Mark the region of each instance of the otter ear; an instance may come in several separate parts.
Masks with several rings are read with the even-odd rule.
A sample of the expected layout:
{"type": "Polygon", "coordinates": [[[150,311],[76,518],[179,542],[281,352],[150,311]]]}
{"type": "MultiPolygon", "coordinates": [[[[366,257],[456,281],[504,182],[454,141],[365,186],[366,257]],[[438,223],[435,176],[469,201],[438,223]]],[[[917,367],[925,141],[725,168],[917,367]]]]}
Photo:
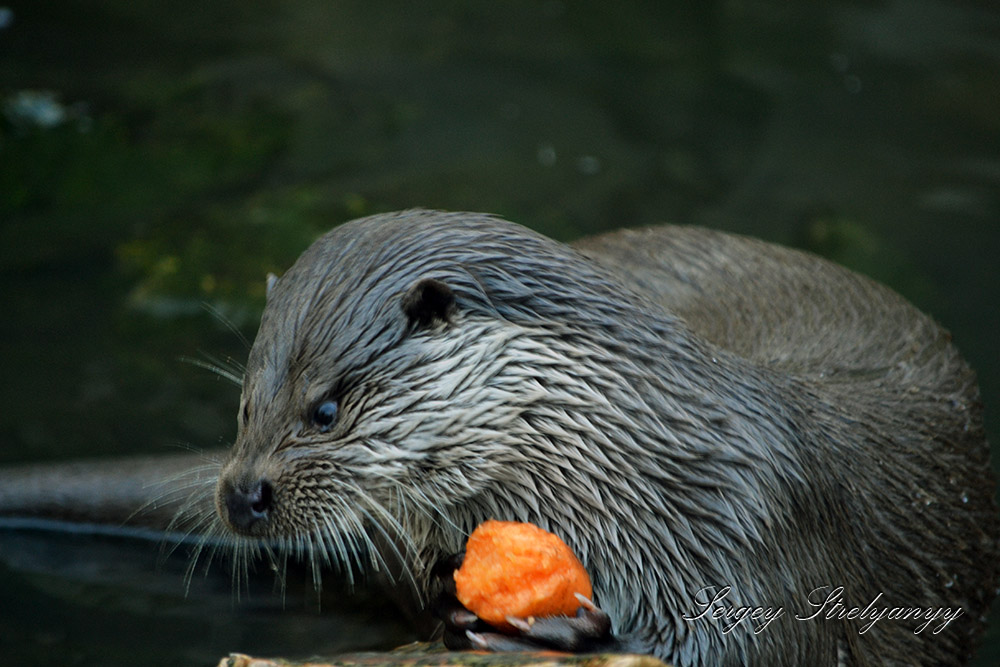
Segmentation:
{"type": "Polygon", "coordinates": [[[401,305],[403,311],[412,325],[421,328],[428,326],[436,320],[447,322],[449,314],[455,303],[454,294],[449,286],[443,282],[435,279],[426,278],[417,281],[409,289],[403,297],[401,305]]]}

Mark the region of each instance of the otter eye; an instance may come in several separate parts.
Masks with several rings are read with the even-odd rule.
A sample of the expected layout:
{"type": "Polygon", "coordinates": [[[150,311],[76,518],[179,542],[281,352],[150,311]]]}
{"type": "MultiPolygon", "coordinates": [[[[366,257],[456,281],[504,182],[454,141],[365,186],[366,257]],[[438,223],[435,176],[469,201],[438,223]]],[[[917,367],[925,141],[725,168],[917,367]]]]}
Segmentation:
{"type": "Polygon", "coordinates": [[[326,400],[319,404],[315,409],[312,416],[313,422],[322,432],[326,432],[336,421],[338,413],[338,406],[337,402],[330,400],[326,400]]]}

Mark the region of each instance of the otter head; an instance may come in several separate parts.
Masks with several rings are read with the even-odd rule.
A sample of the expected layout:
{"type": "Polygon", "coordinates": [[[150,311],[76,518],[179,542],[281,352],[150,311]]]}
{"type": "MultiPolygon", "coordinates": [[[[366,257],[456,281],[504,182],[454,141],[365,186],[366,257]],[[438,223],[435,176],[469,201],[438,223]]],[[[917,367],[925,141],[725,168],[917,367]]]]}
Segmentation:
{"type": "Polygon", "coordinates": [[[570,249],[513,224],[482,215],[413,212],[368,218],[343,225],[317,241],[269,290],[268,301],[247,365],[242,392],[237,440],[217,482],[217,511],[234,533],[274,540],[327,557],[349,559],[356,548],[373,547],[372,535],[396,544],[410,565],[425,566],[428,557],[460,548],[464,533],[489,516],[553,523],[537,510],[542,503],[574,504],[602,500],[579,497],[590,485],[573,488],[555,441],[566,447],[582,441],[572,425],[552,430],[545,412],[556,413],[555,396],[562,408],[609,400],[578,381],[571,357],[591,354],[585,334],[591,327],[570,321],[580,310],[573,300],[589,294],[598,305],[585,310],[605,322],[634,321],[628,314],[614,314],[621,297],[591,265],[570,249]],[[573,491],[571,499],[557,499],[560,487],[573,491]],[[566,267],[573,263],[573,281],[566,280],[566,267]]]}

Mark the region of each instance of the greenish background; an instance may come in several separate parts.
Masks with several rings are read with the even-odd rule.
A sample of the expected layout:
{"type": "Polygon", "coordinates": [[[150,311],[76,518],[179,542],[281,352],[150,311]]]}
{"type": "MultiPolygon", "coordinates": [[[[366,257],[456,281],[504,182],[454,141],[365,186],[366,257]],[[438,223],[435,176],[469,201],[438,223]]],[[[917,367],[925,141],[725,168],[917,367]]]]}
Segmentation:
{"type": "MultiPolygon", "coordinates": [[[[886,282],[943,322],[979,374],[992,442],[1000,441],[1000,355],[995,354],[1000,298],[1000,12],[987,0],[788,2],[462,2],[98,0],[0,2],[0,433],[0,463],[212,448],[234,437],[238,390],[190,360],[229,365],[243,361],[262,306],[265,273],[280,273],[319,234],[347,218],[415,206],[495,212],[560,239],[662,221],[703,224],[811,249],[886,282]]],[[[1000,661],[997,621],[980,665],[1000,661]]]]}

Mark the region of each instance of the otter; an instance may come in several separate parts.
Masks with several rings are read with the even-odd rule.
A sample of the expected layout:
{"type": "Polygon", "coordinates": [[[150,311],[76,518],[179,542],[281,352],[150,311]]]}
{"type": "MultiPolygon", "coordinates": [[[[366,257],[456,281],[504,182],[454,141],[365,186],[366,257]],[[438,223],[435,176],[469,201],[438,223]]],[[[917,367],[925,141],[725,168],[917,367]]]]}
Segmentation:
{"type": "Polygon", "coordinates": [[[341,225],[313,243],[281,278],[270,281],[266,308],[245,368],[236,441],[219,474],[215,495],[221,530],[304,554],[315,562],[398,570],[424,603],[433,585],[435,564],[460,551],[469,532],[487,518],[528,521],[557,534],[574,550],[592,577],[595,601],[621,645],[679,665],[961,664],[971,656],[997,583],[999,522],[976,381],[945,330],[889,289],[815,256],[743,237],[681,225],[623,231],[566,246],[491,215],[417,210],[369,217],[341,225]]]}

